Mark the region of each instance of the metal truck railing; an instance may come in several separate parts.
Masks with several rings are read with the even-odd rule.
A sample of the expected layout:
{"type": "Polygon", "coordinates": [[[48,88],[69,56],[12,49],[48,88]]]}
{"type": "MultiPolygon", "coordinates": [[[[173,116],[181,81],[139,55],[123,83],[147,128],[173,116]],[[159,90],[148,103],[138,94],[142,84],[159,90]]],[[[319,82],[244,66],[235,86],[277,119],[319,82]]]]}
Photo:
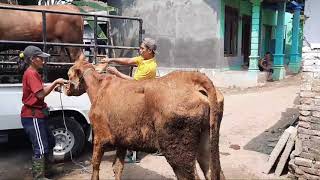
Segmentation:
{"type": "MultiPolygon", "coordinates": [[[[142,41],[143,28],[142,30],[143,21],[141,18],[125,16],[109,15],[102,15],[83,13],[78,13],[58,11],[48,10],[43,10],[27,8],[17,7],[6,6],[0,5],[0,9],[24,11],[39,12],[43,13],[42,14],[42,34],[43,40],[42,42],[26,41],[18,41],[4,40],[0,40],[0,44],[14,44],[37,45],[42,45],[43,47],[43,51],[47,51],[48,46],[61,46],[65,47],[68,46],[75,47],[90,48],[94,48],[94,61],[96,64],[97,57],[102,56],[97,54],[98,47],[99,48],[120,49],[133,50],[137,50],[140,48],[138,47],[119,46],[107,45],[101,45],[97,43],[97,39],[98,40],[102,39],[97,37],[97,30],[98,22],[102,22],[105,20],[100,20],[97,18],[109,18],[129,20],[138,21],[139,25],[139,29],[138,33],[139,45],[142,41]],[[70,15],[74,15],[88,17],[93,17],[94,24],[93,35],[93,44],[83,44],[65,43],[49,42],[47,41],[46,28],[46,14],[48,13],[63,14],[70,15]]],[[[1,61],[0,64],[7,64],[12,62],[1,61]]],[[[59,64],[63,64],[65,63],[61,63],[59,64]]]]}

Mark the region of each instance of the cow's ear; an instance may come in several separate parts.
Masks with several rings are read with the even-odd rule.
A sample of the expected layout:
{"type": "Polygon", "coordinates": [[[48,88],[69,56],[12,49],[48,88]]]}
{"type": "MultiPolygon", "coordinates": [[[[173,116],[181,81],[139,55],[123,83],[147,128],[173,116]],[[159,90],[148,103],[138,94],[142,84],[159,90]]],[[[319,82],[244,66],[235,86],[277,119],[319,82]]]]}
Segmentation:
{"type": "Polygon", "coordinates": [[[80,61],[84,62],[82,61],[87,61],[86,58],[85,54],[83,52],[79,54],[77,62],[82,62],[80,61]]]}
{"type": "Polygon", "coordinates": [[[74,67],[74,71],[75,75],[79,77],[81,74],[80,68],[82,67],[82,63],[79,61],[75,63],[74,67]]]}
{"type": "Polygon", "coordinates": [[[74,71],[76,76],[79,77],[80,77],[81,73],[80,69],[76,68],[75,71],[74,71]]]}

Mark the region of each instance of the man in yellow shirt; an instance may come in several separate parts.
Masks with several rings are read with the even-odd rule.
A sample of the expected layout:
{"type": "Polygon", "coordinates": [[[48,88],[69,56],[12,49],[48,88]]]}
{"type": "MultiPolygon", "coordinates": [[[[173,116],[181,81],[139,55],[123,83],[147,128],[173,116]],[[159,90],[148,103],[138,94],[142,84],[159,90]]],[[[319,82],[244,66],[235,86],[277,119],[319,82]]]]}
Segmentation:
{"type": "MultiPolygon", "coordinates": [[[[140,56],[135,57],[131,58],[105,58],[101,60],[101,63],[108,63],[113,62],[124,65],[137,65],[137,68],[135,72],[134,77],[129,76],[120,72],[114,67],[107,67],[107,71],[110,73],[115,75],[121,78],[131,80],[139,80],[152,79],[156,77],[156,73],[157,65],[155,57],[155,54],[157,47],[154,39],[149,38],[145,38],[141,44],[140,47],[139,52],[140,56]]],[[[129,151],[129,153],[127,153],[127,158],[130,159],[126,162],[139,162],[139,160],[137,160],[137,153],[134,151],[129,151]]]]}
{"type": "Polygon", "coordinates": [[[137,68],[135,72],[134,77],[131,77],[120,72],[114,67],[108,67],[107,70],[108,72],[117,76],[124,79],[135,80],[137,80],[152,79],[156,77],[156,73],[157,65],[155,57],[155,54],[157,47],[154,39],[149,38],[145,38],[141,44],[140,47],[139,52],[140,56],[135,57],[131,58],[105,58],[100,61],[103,63],[108,63],[113,62],[124,65],[137,65],[137,68]]]}

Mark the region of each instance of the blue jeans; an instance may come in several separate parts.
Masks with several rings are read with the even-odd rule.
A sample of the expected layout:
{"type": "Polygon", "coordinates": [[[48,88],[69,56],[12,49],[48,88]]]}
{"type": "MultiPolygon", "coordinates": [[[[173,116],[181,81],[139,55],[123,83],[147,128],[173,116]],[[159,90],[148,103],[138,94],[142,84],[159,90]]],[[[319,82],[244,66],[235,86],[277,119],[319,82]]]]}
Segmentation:
{"type": "Polygon", "coordinates": [[[28,136],[30,141],[31,141],[33,149],[33,156],[36,158],[40,158],[52,151],[55,145],[55,139],[52,133],[49,129],[47,123],[47,119],[33,118],[21,118],[21,122],[24,129],[24,130],[28,136]]]}

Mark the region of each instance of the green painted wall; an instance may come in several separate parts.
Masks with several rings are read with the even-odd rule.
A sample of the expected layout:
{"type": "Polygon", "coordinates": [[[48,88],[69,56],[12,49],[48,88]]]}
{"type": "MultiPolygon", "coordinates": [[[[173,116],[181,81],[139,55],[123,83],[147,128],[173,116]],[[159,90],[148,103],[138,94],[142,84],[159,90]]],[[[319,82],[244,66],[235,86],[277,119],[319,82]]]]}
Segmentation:
{"type": "MultiPolygon", "coordinates": [[[[220,18],[220,29],[219,38],[223,39],[224,33],[225,6],[229,6],[234,8],[239,9],[240,15],[247,15],[251,16],[252,12],[252,2],[251,4],[249,0],[220,0],[221,4],[220,15],[219,20],[220,18]]],[[[285,45],[284,43],[285,62],[283,63],[288,63],[288,59],[290,54],[291,43],[292,29],[292,19],[293,15],[289,13],[285,13],[285,45]]],[[[277,24],[277,11],[275,11],[268,9],[261,9],[261,27],[265,26],[263,25],[274,26],[273,31],[271,37],[275,37],[275,28],[277,24]]],[[[265,43],[261,41],[261,51],[265,51],[265,43]]],[[[299,52],[301,52],[301,47],[302,41],[300,41],[299,52]]],[[[232,65],[228,68],[232,69],[236,69],[238,67],[233,67],[232,65]]],[[[302,39],[302,29],[300,32],[300,39],[302,39]]],[[[261,56],[265,55],[263,54],[265,53],[261,52],[261,56]]],[[[262,35],[260,37],[264,36],[264,34],[260,34],[262,35]]],[[[261,33],[262,33],[262,29],[261,28],[261,33]]],[[[241,27],[239,26],[239,28],[243,28],[241,27]]]]}
{"type": "Polygon", "coordinates": [[[220,16],[220,35],[219,33],[218,38],[223,39],[224,39],[224,35],[225,19],[225,0],[221,0],[220,5],[221,5],[220,8],[220,13],[221,11],[220,16]]]}
{"type": "MultiPolygon", "coordinates": [[[[290,50],[292,42],[292,31],[293,21],[292,23],[293,18],[293,14],[287,13],[286,12],[285,22],[287,26],[286,34],[285,55],[285,63],[288,63],[290,55],[290,50]]],[[[301,58],[302,54],[303,36],[303,23],[300,22],[299,31],[299,39],[298,50],[301,58]]]]}
{"type": "Polygon", "coordinates": [[[235,8],[239,8],[240,4],[240,0],[223,0],[225,1],[225,5],[228,6],[235,8]]]}
{"type": "Polygon", "coordinates": [[[221,0],[220,3],[221,4],[220,11],[220,29],[219,38],[223,38],[224,34],[224,26],[225,20],[224,22],[225,16],[225,6],[229,6],[234,8],[239,9],[240,15],[247,15],[251,16],[251,9],[252,7],[250,2],[249,1],[237,0],[221,0]]]}
{"type": "Polygon", "coordinates": [[[300,22],[300,26],[299,39],[300,37],[299,46],[299,52],[301,59],[302,57],[302,53],[303,41],[303,37],[304,23],[302,22],[300,22]]]}
{"type": "Polygon", "coordinates": [[[248,15],[251,16],[252,8],[252,6],[250,2],[248,1],[240,1],[240,14],[248,15]]]}
{"type": "Polygon", "coordinates": [[[262,24],[273,26],[276,26],[277,22],[277,13],[278,12],[267,9],[262,9],[262,24]]]}
{"type": "Polygon", "coordinates": [[[239,9],[240,5],[240,0],[221,0],[221,6],[220,13],[221,11],[220,20],[220,28],[221,26],[220,31],[219,38],[223,39],[224,38],[224,34],[225,20],[225,6],[228,6],[239,9]]]}
{"type": "MultiPolygon", "coordinates": [[[[271,47],[268,48],[273,48],[272,47],[272,43],[276,43],[275,42],[273,38],[273,42],[272,39],[269,38],[275,37],[275,29],[277,22],[277,11],[273,11],[269,9],[262,9],[261,12],[261,37],[260,35],[261,43],[260,55],[262,58],[267,51],[272,51],[272,49],[268,49],[267,47],[268,47],[267,44],[270,44],[271,47]],[[265,31],[265,27],[266,25],[268,26],[272,26],[273,28],[272,32],[266,32],[262,30],[264,29],[265,31]]],[[[273,45],[274,48],[274,44],[273,45]]]]}
{"type": "MultiPolygon", "coordinates": [[[[287,64],[289,59],[290,51],[292,40],[292,20],[293,14],[289,13],[285,13],[285,37],[284,52],[285,56],[284,63],[287,64]]],[[[262,24],[265,25],[276,26],[277,22],[277,13],[278,12],[267,9],[263,9],[262,12],[262,24]]],[[[262,51],[265,51],[266,48],[264,47],[266,46],[264,42],[262,42],[262,47],[263,45],[262,51]]],[[[299,48],[299,51],[301,51],[301,45],[299,48]]],[[[300,33],[300,39],[302,36],[300,31],[300,33]]],[[[265,52],[262,52],[261,55],[262,56],[265,52]]],[[[271,35],[274,36],[275,34],[271,35]]]]}
{"type": "Polygon", "coordinates": [[[224,1],[225,6],[229,6],[240,10],[240,14],[251,15],[251,7],[252,7],[250,2],[249,1],[239,0],[222,0],[220,1],[224,1]]]}
{"type": "Polygon", "coordinates": [[[290,51],[292,42],[292,20],[293,14],[287,13],[285,15],[285,23],[286,27],[285,32],[285,56],[284,63],[287,64],[289,60],[290,55],[290,51]]]}

